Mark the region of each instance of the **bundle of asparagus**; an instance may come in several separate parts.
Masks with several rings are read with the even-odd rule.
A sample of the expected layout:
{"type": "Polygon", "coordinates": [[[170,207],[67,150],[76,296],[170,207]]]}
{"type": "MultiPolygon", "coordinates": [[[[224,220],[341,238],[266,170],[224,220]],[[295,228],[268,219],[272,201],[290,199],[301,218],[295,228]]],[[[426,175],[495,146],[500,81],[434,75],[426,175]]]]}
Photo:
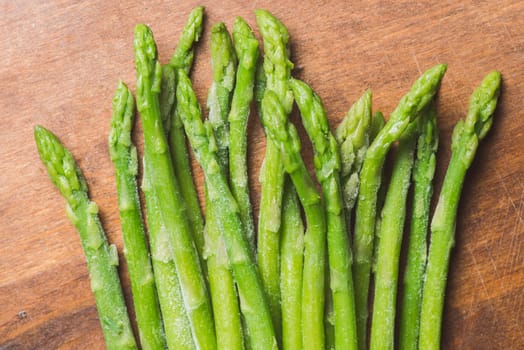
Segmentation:
{"type": "Polygon", "coordinates": [[[439,349],[445,287],[462,184],[479,143],[490,129],[502,79],[497,71],[489,73],[473,93],[466,118],[457,123],[452,138],[452,155],[431,225],[431,242],[427,240],[438,140],[437,114],[435,98],[447,66],[439,63],[422,74],[385,122],[381,112],[372,113],[372,94],[368,89],[352,107],[333,134],[321,98],[305,83],[292,77],[288,32],[285,26],[267,10],[254,12],[263,42],[263,57],[251,27],[240,17],[236,18],[231,36],[223,23],[214,24],[211,33],[211,57],[213,77],[207,100],[207,117],[204,121],[189,75],[194,57],[194,43],[200,39],[203,26],[203,6],[192,11],[169,64],[161,65],[151,29],[142,24],[136,25],[134,43],[137,78],[136,106],[142,120],[144,144],[142,190],[144,194],[148,235],[143,221],[137,183],[139,154],[131,139],[135,107],[133,95],[123,82],[119,82],[114,98],[109,139],[110,157],[114,164],[125,256],[128,265],[139,341],[135,341],[117,273],[118,255],[115,246],[109,245],[97,215],[98,207],[88,198],[86,181],[68,149],[47,129],[36,125],[35,134],[38,150],[52,181],[66,200],[67,215],[80,233],[107,349],[167,349],[367,349],[439,349]],[[267,139],[266,153],[260,174],[261,192],[258,227],[255,232],[248,180],[247,153],[247,127],[252,102],[256,102],[267,139]],[[301,140],[289,117],[295,101],[304,127],[313,146],[315,172],[321,191],[317,187],[301,156],[301,140]],[[206,216],[202,215],[188,157],[187,141],[204,173],[206,216]],[[399,324],[395,325],[402,236],[406,222],[410,222],[399,324]],[[382,177],[386,156],[398,141],[390,179],[382,177]],[[373,311],[368,331],[368,303],[372,300],[373,311]],[[374,292],[369,289],[372,273],[374,277],[374,292]]]}

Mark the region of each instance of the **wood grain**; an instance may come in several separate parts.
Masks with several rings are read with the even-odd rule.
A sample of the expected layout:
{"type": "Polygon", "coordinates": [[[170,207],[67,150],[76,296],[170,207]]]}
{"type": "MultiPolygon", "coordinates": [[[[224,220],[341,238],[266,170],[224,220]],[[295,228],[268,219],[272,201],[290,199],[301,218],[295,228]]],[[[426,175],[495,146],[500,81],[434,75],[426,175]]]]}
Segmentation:
{"type": "MultiPolygon", "coordinates": [[[[445,311],[442,349],[524,349],[524,269],[522,248],[524,237],[523,213],[524,209],[524,119],[521,111],[524,92],[524,3],[519,1],[442,1],[438,2],[344,1],[277,1],[259,2],[226,0],[220,2],[206,1],[206,31],[213,22],[221,20],[231,26],[236,15],[241,15],[254,26],[253,10],[261,6],[275,13],[290,29],[295,75],[310,83],[323,99],[334,128],[352,102],[368,87],[374,90],[374,108],[389,113],[420,72],[439,62],[449,63],[448,72],[443,82],[438,104],[441,141],[436,182],[440,186],[450,154],[450,133],[454,124],[466,111],[470,93],[490,69],[499,69],[503,75],[503,90],[493,129],[481,145],[465,185],[457,229],[457,243],[453,254],[445,311]]],[[[31,128],[39,123],[55,132],[76,157],[88,180],[92,197],[100,206],[102,219],[110,240],[122,249],[113,172],[106,143],[108,133],[112,94],[120,77],[134,89],[132,35],[134,24],[142,22],[152,25],[163,62],[171,56],[187,14],[198,3],[193,1],[178,2],[64,1],[44,1],[0,1],[0,79],[3,88],[0,97],[0,147],[2,154],[0,196],[0,349],[102,349],[103,343],[79,238],[64,214],[64,202],[51,184],[37,155],[31,128]]],[[[257,178],[265,143],[258,120],[250,123],[250,168],[254,204],[258,209],[259,187],[257,178]]],[[[198,96],[203,103],[211,79],[207,30],[198,50],[193,77],[198,96]]],[[[121,275],[130,302],[126,265],[122,262],[121,275]]],[[[201,190],[202,173],[194,163],[198,186],[201,190]]],[[[311,166],[311,150],[306,142],[305,154],[311,166]]],[[[135,139],[142,144],[138,125],[135,139]]]]}

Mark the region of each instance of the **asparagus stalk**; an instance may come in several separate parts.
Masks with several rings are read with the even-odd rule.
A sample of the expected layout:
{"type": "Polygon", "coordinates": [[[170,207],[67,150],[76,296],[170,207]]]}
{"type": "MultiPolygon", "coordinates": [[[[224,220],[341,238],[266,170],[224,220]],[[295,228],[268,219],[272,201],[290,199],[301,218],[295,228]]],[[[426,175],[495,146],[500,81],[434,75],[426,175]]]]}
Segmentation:
{"type": "Polygon", "coordinates": [[[336,349],[357,349],[357,336],[353,281],[351,271],[351,251],[347,231],[346,218],[340,182],[340,156],[337,142],[330,130],[325,110],[319,96],[315,94],[309,86],[298,80],[292,79],[291,84],[296,102],[300,111],[303,124],[307,133],[313,144],[314,154],[314,162],[317,178],[321,185],[325,206],[327,229],[327,240],[329,264],[330,285],[332,297],[334,315],[334,344],[336,349]]]}
{"type": "Polygon", "coordinates": [[[372,92],[368,89],[351,107],[337,129],[335,135],[340,148],[341,166],[340,173],[344,202],[346,210],[346,219],[348,227],[351,227],[351,215],[358,196],[360,181],[359,174],[369,145],[372,120],[379,120],[371,117],[372,92]]]}
{"type": "Polygon", "coordinates": [[[64,147],[56,136],[46,129],[37,125],[34,129],[34,134],[40,158],[44,164],[52,181],[66,201],[66,212],[72,224],[76,227],[79,234],[87,262],[90,280],[107,349],[137,349],[126,307],[117,271],[118,259],[117,249],[114,245],[109,246],[98,216],[98,206],[89,200],[87,184],[71,153],[64,147]]]}
{"type": "Polygon", "coordinates": [[[161,316],[145,232],[142,219],[136,179],[138,171],[137,151],[131,140],[131,134],[134,118],[134,98],[125,84],[120,81],[113,99],[113,112],[111,120],[111,128],[109,136],[109,151],[111,159],[114,164],[118,198],[118,204],[124,242],[124,254],[127,262],[140,341],[143,349],[165,349],[166,343],[161,316]]]}
{"type": "Polygon", "coordinates": [[[454,244],[457,211],[465,175],[473,160],[480,140],[484,138],[491,127],[493,120],[493,115],[500,92],[501,77],[499,72],[491,71],[472,94],[466,119],[458,122],[454,129],[452,139],[452,154],[442,187],[438,202],[431,224],[431,238],[423,292],[420,323],[419,349],[439,349],[445,290],[449,264],[450,252],[454,244]]]}
{"type": "Polygon", "coordinates": [[[326,239],[326,226],[324,208],[317,190],[300,154],[300,140],[294,126],[288,122],[286,112],[282,106],[277,95],[271,90],[266,90],[262,101],[263,113],[263,124],[269,138],[274,142],[281,154],[282,163],[294,184],[304,209],[307,222],[307,231],[305,235],[305,247],[302,292],[302,336],[304,349],[324,349],[324,328],[323,324],[324,312],[324,283],[326,239]]]}
{"type": "Polygon", "coordinates": [[[176,69],[183,69],[188,73],[193,63],[194,57],[194,43],[199,41],[203,27],[204,6],[198,6],[191,11],[189,15],[174,53],[169,61],[169,65],[176,69]]]}
{"type": "Polygon", "coordinates": [[[418,340],[420,320],[420,311],[424,276],[427,254],[427,244],[426,239],[428,231],[430,207],[433,190],[432,182],[436,166],[436,153],[438,145],[438,138],[437,115],[435,105],[432,104],[427,118],[422,119],[421,132],[417,142],[417,149],[412,178],[413,184],[413,204],[407,255],[407,261],[404,274],[402,303],[400,310],[399,345],[401,349],[412,350],[418,349],[418,340]]]}
{"type": "Polygon", "coordinates": [[[386,122],[383,114],[379,110],[372,115],[372,116],[369,134],[369,141],[372,142],[376,137],[382,128],[385,126],[386,122]]]}
{"type": "MultiPolygon", "coordinates": [[[[223,238],[220,231],[220,225],[218,218],[220,211],[210,199],[206,185],[206,214],[207,218],[205,230],[206,254],[210,289],[215,320],[215,328],[217,336],[217,344],[219,349],[243,349],[243,343],[242,328],[237,294],[227,255],[223,238]]],[[[217,160],[224,176],[228,173],[228,161],[229,127],[227,119],[230,107],[230,101],[235,79],[236,57],[230,36],[224,24],[220,23],[213,26],[211,34],[211,56],[213,72],[213,81],[209,91],[207,103],[208,111],[208,120],[215,136],[217,160]]]]}
{"type": "MultiPolygon", "coordinates": [[[[260,174],[261,192],[258,231],[258,264],[278,339],[280,338],[281,323],[279,269],[280,265],[279,258],[279,251],[282,197],[284,190],[284,170],[282,166],[280,152],[272,139],[267,139],[265,156],[260,174]]],[[[286,27],[268,11],[258,9],[255,13],[258,26],[263,39],[264,51],[263,67],[265,79],[265,90],[275,92],[287,116],[291,112],[293,100],[292,92],[288,83],[293,65],[289,59],[289,49],[288,45],[289,35],[286,27]]],[[[261,114],[265,113],[262,108],[261,114]]]]}
{"type": "Polygon", "coordinates": [[[240,308],[246,324],[249,347],[253,349],[271,349],[277,347],[275,335],[268,306],[267,306],[263,289],[245,234],[236,203],[230,190],[226,179],[220,168],[214,146],[214,137],[209,123],[204,124],[201,119],[201,112],[189,79],[186,73],[182,70],[178,70],[177,75],[178,80],[177,89],[177,108],[196,158],[203,170],[209,198],[220,211],[217,216],[225,243],[229,260],[237,286],[240,299],[240,308]]]}
{"type": "Polygon", "coordinates": [[[162,215],[156,194],[152,182],[150,175],[150,166],[149,156],[145,153],[144,160],[142,190],[145,196],[149,241],[151,249],[151,255],[160,306],[162,313],[167,344],[169,349],[191,350],[195,349],[190,322],[185,307],[181,288],[172,252],[172,248],[169,239],[169,235],[162,221],[162,215]]]}
{"type": "MultiPolygon", "coordinates": [[[[154,192],[149,174],[150,162],[147,154],[143,157],[144,170],[142,188],[146,201],[147,219],[154,273],[156,280],[158,295],[163,317],[168,348],[185,349],[194,349],[195,345],[192,336],[191,326],[185,308],[175,263],[172,256],[168,233],[163,226],[157,197],[154,192]]],[[[176,77],[175,70],[168,65],[163,65],[161,87],[159,98],[161,117],[166,135],[170,128],[172,112],[175,101],[176,77]]]]}
{"type": "Polygon", "coordinates": [[[354,239],[354,254],[353,275],[355,287],[359,349],[364,349],[367,343],[368,293],[372,260],[376,215],[377,193],[381,180],[381,173],[385,157],[392,143],[398,139],[412,119],[429,103],[435,94],[446,69],[445,65],[439,64],[426,71],[414,84],[409,93],[404,96],[390,116],[389,120],[368,148],[360,174],[361,184],[357,203],[354,239]]]}
{"type": "Polygon", "coordinates": [[[255,237],[251,203],[249,193],[247,157],[247,130],[250,107],[254,92],[255,73],[259,56],[259,45],[250,27],[241,17],[236,17],[233,29],[234,46],[238,60],[238,64],[235,87],[231,103],[231,109],[228,118],[230,129],[230,140],[234,141],[229,143],[230,187],[238,205],[241,218],[245,228],[247,239],[253,252],[255,251],[255,237]]]}
{"type": "MultiPolygon", "coordinates": [[[[175,106],[171,106],[171,122],[170,128],[165,130],[167,136],[175,174],[180,186],[180,191],[188,210],[187,211],[188,218],[193,232],[193,238],[201,260],[203,260],[204,248],[204,221],[202,215],[197,193],[192,174],[190,161],[187,148],[186,136],[180,118],[177,114],[175,106]]],[[[203,23],[204,7],[200,6],[193,9],[189,15],[174,53],[169,63],[173,70],[183,69],[188,73],[192,66],[194,58],[194,48],[195,42],[199,41],[203,28],[203,23]]],[[[205,270],[205,264],[202,264],[203,269],[205,270]]],[[[175,82],[175,77],[171,79],[175,82]]]]}
{"type": "Polygon", "coordinates": [[[139,23],[135,28],[135,63],[137,71],[137,104],[142,120],[144,132],[144,152],[149,168],[149,176],[158,207],[161,222],[168,233],[171,247],[180,283],[185,306],[190,321],[194,339],[197,347],[208,349],[216,349],[216,341],[210,303],[196,248],[193,241],[185,203],[180,201],[181,195],[168,151],[168,147],[161,120],[158,96],[160,91],[161,75],[161,66],[157,60],[157,52],[152,32],[148,27],[139,23]]]}
{"type": "MultiPolygon", "coordinates": [[[[300,208],[296,192],[292,184],[285,184],[285,189],[283,197],[283,205],[280,250],[281,259],[280,278],[282,321],[282,349],[302,349],[302,333],[301,324],[303,263],[304,255],[304,227],[300,213],[300,208]]],[[[291,180],[287,178],[287,183],[291,180]]]]}
{"type": "Polygon", "coordinates": [[[375,283],[370,345],[370,349],[394,349],[395,316],[400,252],[405,219],[408,191],[410,186],[411,172],[419,125],[420,116],[409,124],[399,140],[399,145],[384,203],[381,214],[381,225],[377,235],[377,245],[375,261],[375,283]]]}

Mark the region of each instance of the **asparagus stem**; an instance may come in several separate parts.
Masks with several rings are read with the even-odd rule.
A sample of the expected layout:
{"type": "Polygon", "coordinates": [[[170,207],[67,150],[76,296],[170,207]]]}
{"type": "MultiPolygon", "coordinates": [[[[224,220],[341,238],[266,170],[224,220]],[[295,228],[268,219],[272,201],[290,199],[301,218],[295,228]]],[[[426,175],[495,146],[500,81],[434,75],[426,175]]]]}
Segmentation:
{"type": "Polygon", "coordinates": [[[157,59],[157,52],[152,32],[148,27],[139,23],[135,28],[135,62],[137,73],[137,106],[141,116],[144,133],[144,153],[147,157],[149,169],[149,179],[158,203],[160,220],[168,234],[186,308],[191,325],[194,339],[197,347],[208,349],[216,349],[216,341],[210,303],[196,248],[192,238],[191,230],[187,215],[187,209],[184,202],[180,201],[181,195],[179,186],[175,176],[161,120],[158,96],[160,91],[161,75],[161,67],[157,59]]]}
{"type": "MultiPolygon", "coordinates": [[[[261,192],[258,231],[258,264],[277,336],[280,342],[281,323],[279,270],[280,266],[279,253],[282,196],[284,191],[284,170],[282,166],[280,152],[272,139],[267,137],[265,156],[260,174],[261,192]]],[[[293,95],[288,83],[291,73],[292,64],[289,59],[289,49],[288,45],[289,35],[286,27],[268,11],[258,9],[255,13],[258,26],[263,39],[264,51],[263,65],[265,80],[265,91],[271,91],[275,92],[287,115],[292,111],[293,95]]]]}
{"type": "Polygon", "coordinates": [[[66,201],[66,212],[72,224],[77,228],[87,262],[90,280],[107,349],[137,349],[126,307],[117,271],[118,257],[115,245],[109,245],[98,216],[98,206],[88,198],[88,189],[84,177],[69,151],[64,147],[56,136],[46,129],[38,125],[34,129],[34,135],[40,157],[45,166],[52,181],[66,201]]]}
{"type": "Polygon", "coordinates": [[[309,86],[299,80],[293,79],[291,83],[295,99],[301,114],[303,124],[307,133],[313,144],[314,154],[314,162],[317,178],[321,184],[325,206],[327,229],[327,239],[329,263],[329,271],[334,315],[334,344],[336,349],[357,349],[357,333],[353,282],[351,270],[351,250],[347,233],[346,218],[340,183],[340,156],[337,142],[330,130],[325,110],[319,96],[315,94],[309,86]]]}
{"type": "Polygon", "coordinates": [[[301,325],[303,263],[304,253],[304,227],[300,213],[300,209],[296,192],[292,184],[286,183],[284,192],[283,201],[282,221],[280,251],[281,259],[280,279],[281,299],[282,321],[282,349],[302,349],[302,336],[301,325]]]}
{"type": "Polygon", "coordinates": [[[385,126],[386,122],[383,114],[379,110],[372,115],[370,128],[369,133],[369,141],[372,142],[376,137],[382,128],[385,126]]]}
{"type": "Polygon", "coordinates": [[[276,340],[269,309],[266,303],[263,289],[245,234],[236,203],[229,188],[227,181],[219,166],[214,146],[214,137],[209,123],[204,124],[201,119],[201,112],[189,79],[186,73],[182,70],[178,70],[177,99],[177,108],[196,158],[203,170],[209,198],[220,211],[217,215],[231,266],[239,294],[241,311],[246,324],[249,346],[253,349],[271,349],[277,346],[276,340]]]}
{"type": "Polygon", "coordinates": [[[340,154],[341,164],[340,175],[343,191],[343,197],[346,210],[346,220],[349,229],[351,226],[351,215],[357,199],[360,185],[359,173],[361,169],[370,141],[370,134],[373,120],[371,115],[372,95],[371,91],[367,90],[351,107],[337,129],[335,136],[340,148],[340,154]]]}
{"type": "Polygon", "coordinates": [[[113,99],[113,112],[111,120],[111,128],[109,136],[109,150],[111,159],[114,164],[118,198],[118,204],[124,243],[124,254],[127,262],[140,341],[143,348],[148,349],[165,349],[166,343],[150,257],[141,214],[136,178],[138,171],[137,151],[131,140],[131,135],[134,119],[134,98],[125,84],[120,81],[113,99]]]}
{"type": "MultiPolygon", "coordinates": [[[[152,257],[160,304],[164,320],[168,348],[185,349],[194,349],[195,345],[192,336],[191,326],[186,312],[175,263],[172,256],[168,233],[163,227],[156,196],[152,187],[148,172],[150,165],[146,154],[143,160],[144,170],[142,188],[146,201],[147,220],[149,232],[152,257]]],[[[162,65],[162,71],[161,90],[159,95],[160,111],[166,137],[171,127],[173,109],[175,105],[176,75],[175,70],[169,65],[162,65]]]]}
{"type": "Polygon", "coordinates": [[[458,122],[454,129],[452,139],[452,156],[445,177],[439,199],[431,224],[431,238],[423,292],[420,323],[419,349],[439,349],[444,299],[449,263],[450,253],[454,243],[457,211],[465,175],[473,160],[477,149],[479,141],[483,139],[491,127],[493,120],[493,114],[499,97],[501,78],[500,73],[492,70],[472,94],[466,119],[458,122]]]}
{"type": "Polygon", "coordinates": [[[294,126],[288,122],[286,112],[282,106],[277,95],[271,90],[266,90],[262,103],[263,111],[263,122],[267,135],[274,142],[281,154],[282,162],[286,171],[290,175],[304,209],[307,222],[307,231],[305,237],[305,247],[302,292],[302,336],[304,349],[324,349],[324,328],[323,324],[324,312],[324,285],[326,245],[326,225],[323,205],[318,192],[300,154],[300,140],[294,126]]]}
{"type": "Polygon", "coordinates": [[[403,97],[396,108],[392,113],[389,120],[384,127],[378,134],[368,149],[360,174],[361,182],[357,204],[354,238],[354,254],[353,275],[355,287],[359,349],[364,349],[367,343],[368,293],[372,260],[376,213],[377,193],[381,180],[381,173],[385,157],[392,143],[398,139],[409,123],[431,100],[436,92],[442,77],[446,69],[445,65],[440,64],[435,66],[424,73],[413,85],[410,92],[403,97]]]}
{"type": "Polygon", "coordinates": [[[167,344],[169,349],[173,349],[190,350],[195,349],[190,322],[185,308],[184,301],[174,260],[168,232],[162,222],[162,215],[160,211],[160,207],[149,175],[151,166],[147,154],[145,154],[143,162],[144,166],[142,189],[145,197],[148,229],[152,260],[159,301],[162,313],[167,344]]]}
{"type": "MultiPolygon", "coordinates": [[[[182,197],[186,204],[188,210],[187,213],[191,226],[194,240],[202,262],[202,267],[206,273],[205,269],[206,265],[203,264],[204,246],[204,221],[202,215],[197,193],[192,174],[191,166],[187,148],[186,137],[180,117],[176,114],[176,100],[171,108],[171,119],[170,128],[165,130],[168,140],[175,174],[179,184],[182,197]]],[[[177,46],[169,64],[173,69],[174,73],[177,69],[183,69],[187,72],[189,72],[193,63],[194,57],[194,45],[200,38],[203,28],[203,21],[204,7],[200,6],[193,9],[189,15],[187,22],[182,32],[177,46]]],[[[175,82],[174,86],[176,87],[176,78],[171,78],[175,82]]]]}
{"type": "Polygon", "coordinates": [[[416,157],[413,168],[413,204],[407,255],[407,261],[404,274],[402,303],[400,310],[399,343],[401,349],[412,350],[418,349],[418,341],[422,292],[427,253],[427,244],[426,239],[428,231],[430,207],[433,190],[432,182],[436,166],[436,154],[438,143],[437,111],[434,104],[432,104],[427,117],[421,120],[421,133],[418,139],[416,157]]]}
{"type": "MultiPolygon", "coordinates": [[[[218,349],[243,349],[242,327],[237,294],[227,255],[224,241],[220,231],[220,223],[217,219],[221,212],[210,199],[206,185],[206,214],[207,218],[205,234],[206,246],[206,257],[209,276],[209,282],[215,321],[218,349]]],[[[228,173],[228,159],[229,127],[227,119],[230,107],[230,100],[235,79],[236,58],[230,36],[224,24],[220,23],[213,26],[211,34],[211,56],[213,72],[213,81],[209,91],[207,103],[208,111],[208,120],[215,136],[217,160],[224,176],[228,173]]]]}
{"type": "Polygon", "coordinates": [[[188,73],[193,63],[194,57],[194,43],[199,41],[203,27],[204,6],[198,6],[191,11],[189,15],[174,53],[171,58],[169,64],[175,69],[184,69],[188,73]]]}
{"type": "Polygon", "coordinates": [[[380,229],[377,233],[377,245],[375,261],[375,285],[370,345],[370,349],[394,349],[395,316],[400,252],[405,219],[408,191],[410,186],[411,174],[420,116],[409,124],[399,140],[399,145],[384,203],[381,213],[381,224],[380,229]]]}
{"type": "Polygon", "coordinates": [[[247,238],[254,255],[255,249],[255,237],[251,203],[249,193],[247,157],[247,130],[250,107],[254,92],[255,73],[259,56],[259,45],[250,27],[241,17],[236,17],[233,29],[233,40],[238,62],[235,87],[231,103],[231,109],[228,118],[230,129],[230,139],[234,141],[229,143],[230,186],[239,208],[240,215],[246,231],[247,238]]]}

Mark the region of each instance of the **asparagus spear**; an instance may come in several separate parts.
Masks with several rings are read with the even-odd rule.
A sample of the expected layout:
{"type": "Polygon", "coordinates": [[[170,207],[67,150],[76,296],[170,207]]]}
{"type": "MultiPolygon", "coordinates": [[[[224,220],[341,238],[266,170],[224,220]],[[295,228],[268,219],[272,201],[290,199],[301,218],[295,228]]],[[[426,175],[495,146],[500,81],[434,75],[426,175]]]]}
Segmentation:
{"type": "MultiPolygon", "coordinates": [[[[152,186],[152,181],[149,177],[150,162],[147,153],[143,159],[144,169],[142,187],[145,196],[148,228],[151,248],[151,253],[159,300],[163,318],[167,344],[169,348],[184,349],[194,349],[195,345],[192,336],[191,326],[186,312],[175,263],[172,256],[168,233],[163,226],[157,197],[152,186]]],[[[162,65],[162,74],[161,89],[159,97],[160,111],[165,133],[170,129],[172,111],[175,101],[176,77],[175,70],[168,65],[162,65]]]]}
{"type": "Polygon", "coordinates": [[[357,199],[360,185],[359,173],[363,163],[367,149],[369,145],[372,120],[380,120],[371,117],[372,92],[368,89],[351,107],[337,129],[335,136],[340,148],[341,164],[340,175],[343,191],[343,195],[346,212],[346,219],[348,227],[351,227],[351,214],[357,199]]]}
{"type": "Polygon", "coordinates": [[[109,153],[115,167],[115,174],[118,196],[118,203],[124,243],[124,254],[127,262],[132,291],[140,342],[143,349],[164,349],[166,345],[163,327],[150,258],[140,208],[136,177],[138,172],[137,151],[131,140],[131,134],[134,118],[134,98],[124,83],[120,81],[113,99],[113,112],[111,120],[111,128],[109,136],[109,153]]]}
{"type": "Polygon", "coordinates": [[[298,80],[292,79],[291,84],[296,102],[300,111],[303,124],[307,133],[313,144],[314,154],[314,162],[317,178],[321,185],[325,206],[327,229],[327,239],[329,263],[330,286],[331,290],[334,314],[334,325],[335,349],[357,349],[357,336],[353,281],[351,271],[351,253],[346,223],[346,218],[340,183],[340,156],[337,143],[330,130],[325,110],[319,96],[315,94],[309,86],[298,80]]]}
{"type": "Polygon", "coordinates": [[[404,274],[402,303],[400,310],[399,344],[401,349],[412,350],[418,349],[418,341],[420,318],[420,310],[425,267],[427,255],[427,244],[426,239],[428,230],[431,199],[433,191],[432,183],[436,165],[436,153],[438,145],[438,129],[436,119],[437,115],[434,103],[430,108],[428,117],[422,120],[421,133],[417,142],[417,151],[413,169],[413,202],[406,266],[404,274]]]}
{"type": "MultiPolygon", "coordinates": [[[[180,118],[177,114],[175,106],[171,106],[171,127],[164,130],[167,136],[175,174],[179,184],[182,197],[187,207],[187,213],[191,226],[196,247],[202,260],[204,252],[204,223],[196,189],[194,184],[183,125],[180,118]]],[[[203,27],[203,21],[204,7],[200,6],[193,9],[189,16],[174,53],[169,63],[173,70],[182,69],[189,72],[193,63],[194,55],[194,46],[195,42],[199,41],[203,27]]],[[[204,271],[206,266],[202,264],[204,271]]]]}
{"type": "Polygon", "coordinates": [[[432,99],[446,70],[446,65],[439,64],[426,71],[414,84],[409,93],[404,96],[390,116],[389,120],[384,127],[378,134],[368,149],[360,174],[361,184],[357,203],[354,239],[354,254],[353,275],[355,287],[359,349],[364,349],[366,345],[368,310],[368,293],[373,250],[373,244],[375,227],[377,196],[377,192],[380,185],[382,169],[385,157],[392,143],[398,139],[409,123],[432,99]]]}
{"type": "Polygon", "coordinates": [[[240,299],[240,308],[246,324],[248,339],[248,346],[253,349],[271,349],[277,347],[276,340],[269,309],[266,303],[263,289],[243,228],[236,203],[229,188],[227,181],[219,166],[215,148],[213,147],[214,137],[209,123],[204,124],[201,119],[201,112],[189,79],[186,73],[182,70],[177,70],[178,81],[177,88],[177,108],[196,158],[203,170],[209,198],[220,211],[217,216],[225,243],[229,260],[237,286],[240,299]]]}
{"type": "Polygon", "coordinates": [[[372,116],[369,134],[369,141],[372,142],[376,137],[382,128],[384,127],[386,122],[383,114],[379,111],[376,111],[372,116]]]}
{"type": "Polygon", "coordinates": [[[231,109],[228,118],[230,126],[230,139],[234,141],[229,143],[230,187],[239,207],[240,215],[245,228],[248,241],[253,252],[255,251],[255,238],[251,204],[249,194],[247,158],[247,128],[251,102],[253,98],[254,90],[255,71],[259,57],[259,45],[250,27],[241,17],[236,17],[233,29],[234,46],[238,60],[238,64],[235,87],[231,103],[231,109]]]}
{"type": "Polygon", "coordinates": [[[203,27],[204,6],[198,6],[191,11],[189,15],[174,53],[170,60],[169,65],[176,69],[183,69],[188,73],[193,63],[194,57],[194,48],[193,50],[194,43],[199,41],[203,27]]]}
{"type": "Polygon", "coordinates": [[[156,285],[164,326],[167,344],[169,349],[191,350],[195,349],[190,322],[185,307],[181,288],[172,252],[172,248],[169,239],[169,235],[162,221],[162,215],[156,194],[150,178],[150,166],[149,156],[145,153],[144,160],[142,188],[145,198],[150,247],[156,285]]]}
{"type": "MultiPolygon", "coordinates": [[[[280,279],[281,299],[282,321],[282,349],[302,349],[301,311],[302,307],[302,288],[304,248],[304,227],[300,213],[300,209],[296,192],[292,184],[285,184],[285,188],[283,198],[282,223],[281,232],[280,253],[281,257],[280,266],[280,279]]],[[[287,178],[287,183],[291,180],[287,178]]]]}
{"type": "Polygon", "coordinates": [[[276,94],[270,90],[266,90],[262,101],[263,113],[263,124],[268,136],[275,144],[280,152],[283,165],[292,180],[304,209],[307,221],[307,231],[305,235],[305,247],[302,292],[302,335],[304,349],[324,349],[324,328],[323,324],[324,306],[324,283],[326,239],[326,226],[324,210],[319,194],[306,168],[300,153],[300,140],[294,126],[288,122],[286,112],[282,106],[276,94]]]}
{"type": "Polygon", "coordinates": [[[407,198],[411,177],[411,171],[419,126],[420,116],[409,124],[399,139],[399,145],[384,203],[381,213],[381,225],[377,235],[377,245],[375,261],[375,283],[370,345],[370,349],[394,349],[395,316],[400,252],[406,212],[407,198]]]}
{"type": "Polygon", "coordinates": [[[171,160],[169,156],[167,143],[161,121],[159,102],[158,97],[161,79],[161,66],[157,60],[157,52],[152,32],[148,27],[139,23],[135,28],[135,62],[137,73],[137,104],[142,120],[144,132],[144,152],[149,168],[149,177],[154,194],[157,198],[158,212],[161,222],[168,233],[169,239],[181,287],[183,297],[197,347],[208,349],[216,349],[216,340],[209,299],[197,252],[191,234],[190,224],[187,218],[187,210],[183,202],[179,200],[181,196],[179,186],[176,180],[171,160]]]}
{"type": "Polygon", "coordinates": [[[419,349],[440,349],[440,340],[443,306],[449,263],[450,252],[454,244],[457,211],[465,175],[473,160],[477,149],[479,141],[483,139],[491,127],[493,120],[493,115],[500,92],[501,77],[499,72],[491,71],[472,94],[466,119],[458,122],[454,129],[452,139],[452,154],[442,187],[438,202],[431,224],[431,238],[423,292],[420,323],[419,349]]]}
{"type": "MultiPolygon", "coordinates": [[[[206,214],[207,218],[205,231],[206,253],[210,289],[214,314],[218,349],[243,349],[242,328],[237,294],[226,251],[225,245],[220,230],[220,225],[218,218],[220,211],[210,199],[206,185],[206,214]]],[[[208,111],[208,120],[215,136],[217,160],[224,176],[228,173],[228,162],[229,126],[227,120],[230,107],[230,100],[235,79],[236,58],[230,36],[224,24],[220,23],[213,26],[211,34],[211,57],[213,72],[213,81],[209,91],[207,103],[208,111]]]]}
{"type": "MultiPolygon", "coordinates": [[[[277,336],[280,340],[281,321],[279,277],[280,273],[279,251],[282,197],[284,190],[284,170],[281,164],[280,152],[272,139],[267,139],[265,156],[260,174],[261,192],[258,231],[258,264],[277,336]]],[[[287,116],[292,111],[293,96],[288,81],[291,76],[291,69],[293,65],[289,59],[289,49],[288,45],[289,35],[286,27],[268,11],[258,9],[255,13],[258,26],[263,39],[264,51],[263,67],[265,76],[265,90],[276,92],[287,116]]],[[[265,113],[262,108],[261,114],[265,113]]]]}
{"type": "Polygon", "coordinates": [[[94,295],[107,349],[137,349],[126,307],[117,271],[118,257],[115,245],[109,246],[98,216],[98,206],[89,200],[87,184],[71,153],[64,147],[56,136],[46,129],[37,125],[33,130],[40,157],[45,166],[52,181],[66,201],[66,212],[72,224],[76,227],[79,234],[87,262],[91,285],[91,289],[94,295]]]}

